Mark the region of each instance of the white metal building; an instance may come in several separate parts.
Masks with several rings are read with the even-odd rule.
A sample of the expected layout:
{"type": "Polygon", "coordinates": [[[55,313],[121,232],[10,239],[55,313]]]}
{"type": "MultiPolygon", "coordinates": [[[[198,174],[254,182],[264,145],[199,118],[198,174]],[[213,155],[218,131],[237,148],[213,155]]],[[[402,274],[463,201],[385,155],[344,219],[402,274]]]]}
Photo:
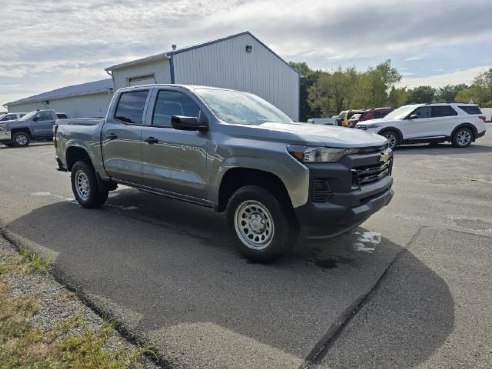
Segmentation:
{"type": "Polygon", "coordinates": [[[59,112],[64,112],[75,118],[82,117],[104,117],[113,94],[113,83],[111,79],[102,80],[64,87],[5,104],[9,112],[27,112],[39,109],[53,109],[59,112]]]}
{"type": "Polygon", "coordinates": [[[112,75],[115,90],[129,86],[156,83],[168,83],[202,85],[229,88],[255,93],[279,108],[293,119],[299,120],[300,86],[300,75],[285,61],[249,32],[244,32],[228,37],[186,48],[180,49],[108,67],[106,71],[112,75]]]}

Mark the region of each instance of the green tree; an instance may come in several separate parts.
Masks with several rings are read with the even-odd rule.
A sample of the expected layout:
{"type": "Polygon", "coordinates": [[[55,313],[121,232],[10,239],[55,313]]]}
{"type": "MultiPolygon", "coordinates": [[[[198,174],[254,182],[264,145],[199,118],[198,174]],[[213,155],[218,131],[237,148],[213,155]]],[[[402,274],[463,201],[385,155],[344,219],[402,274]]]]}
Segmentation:
{"type": "Polygon", "coordinates": [[[352,104],[354,92],[356,88],[358,76],[354,67],[347,68],[344,70],[339,66],[337,70],[331,73],[322,72],[317,82],[312,85],[308,92],[308,98],[311,109],[319,109],[322,116],[327,117],[337,114],[342,110],[353,108],[352,104]]]}
{"type": "Polygon", "coordinates": [[[467,89],[469,87],[465,84],[460,84],[456,85],[447,85],[436,90],[435,100],[438,102],[454,102],[458,93],[463,90],[467,89]]]}
{"type": "Polygon", "coordinates": [[[405,87],[401,88],[396,88],[393,86],[390,91],[388,99],[388,105],[394,108],[400,107],[406,103],[408,95],[407,89],[405,87]]]}
{"type": "Polygon", "coordinates": [[[399,82],[400,82],[402,77],[396,68],[391,67],[391,61],[389,59],[384,62],[377,65],[376,68],[370,68],[365,72],[359,75],[355,101],[357,106],[362,108],[375,107],[381,107],[388,104],[389,94],[393,87],[399,82]]]}
{"type": "Polygon", "coordinates": [[[308,119],[314,117],[319,117],[321,113],[320,109],[311,107],[308,101],[308,90],[312,85],[318,81],[321,71],[317,70],[316,71],[309,68],[306,62],[289,62],[290,66],[295,69],[301,74],[300,89],[300,121],[304,122],[308,119]]]}
{"type": "Polygon", "coordinates": [[[436,92],[435,89],[430,86],[419,86],[408,91],[407,99],[406,100],[406,104],[428,103],[432,103],[434,100],[436,92]]]}

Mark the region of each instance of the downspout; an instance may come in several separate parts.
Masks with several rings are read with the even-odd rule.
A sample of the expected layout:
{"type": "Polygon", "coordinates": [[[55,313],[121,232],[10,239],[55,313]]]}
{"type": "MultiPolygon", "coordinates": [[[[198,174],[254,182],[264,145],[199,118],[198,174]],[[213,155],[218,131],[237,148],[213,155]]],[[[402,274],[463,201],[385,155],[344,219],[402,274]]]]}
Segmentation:
{"type": "Polygon", "coordinates": [[[167,56],[169,56],[170,70],[170,72],[171,84],[175,84],[175,73],[174,69],[173,54],[171,54],[167,56]]]}

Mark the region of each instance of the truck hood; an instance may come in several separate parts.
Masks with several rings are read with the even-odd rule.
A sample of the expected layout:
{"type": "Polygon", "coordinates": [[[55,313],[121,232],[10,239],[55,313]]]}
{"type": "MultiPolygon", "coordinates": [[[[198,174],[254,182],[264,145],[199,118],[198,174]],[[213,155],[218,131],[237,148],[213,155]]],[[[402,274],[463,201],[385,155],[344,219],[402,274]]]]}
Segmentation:
{"type": "Polygon", "coordinates": [[[385,137],[372,133],[368,133],[361,130],[335,126],[315,125],[307,123],[289,123],[291,124],[267,122],[257,126],[242,126],[236,125],[235,134],[243,137],[268,141],[285,142],[291,144],[347,148],[378,146],[383,145],[386,141],[385,137]]]}

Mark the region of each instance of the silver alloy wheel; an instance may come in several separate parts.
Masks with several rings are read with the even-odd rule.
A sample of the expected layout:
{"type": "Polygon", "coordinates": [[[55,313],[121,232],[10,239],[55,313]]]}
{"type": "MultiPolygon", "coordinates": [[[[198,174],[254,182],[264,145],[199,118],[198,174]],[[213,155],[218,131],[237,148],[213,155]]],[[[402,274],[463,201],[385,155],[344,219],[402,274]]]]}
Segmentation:
{"type": "Polygon", "coordinates": [[[456,141],[457,142],[459,146],[468,146],[472,139],[471,133],[470,131],[466,129],[462,129],[457,132],[456,141]]]}
{"type": "Polygon", "coordinates": [[[28,140],[28,139],[27,135],[22,133],[18,133],[15,137],[15,143],[20,146],[24,146],[27,144],[28,140]]]}
{"type": "Polygon", "coordinates": [[[391,149],[393,149],[395,148],[397,143],[397,139],[396,135],[392,132],[387,131],[389,132],[383,132],[383,137],[384,137],[388,140],[388,144],[391,149]]]}
{"type": "Polygon", "coordinates": [[[252,200],[246,200],[239,205],[236,209],[234,219],[234,224],[236,233],[244,245],[255,250],[262,250],[268,247],[271,243],[273,239],[275,230],[274,227],[273,219],[268,209],[260,202],[252,200]]]}
{"type": "Polygon", "coordinates": [[[89,199],[90,193],[90,188],[89,179],[86,173],[82,170],[78,170],[75,175],[75,188],[77,192],[77,194],[81,199],[85,201],[89,199]]]}

